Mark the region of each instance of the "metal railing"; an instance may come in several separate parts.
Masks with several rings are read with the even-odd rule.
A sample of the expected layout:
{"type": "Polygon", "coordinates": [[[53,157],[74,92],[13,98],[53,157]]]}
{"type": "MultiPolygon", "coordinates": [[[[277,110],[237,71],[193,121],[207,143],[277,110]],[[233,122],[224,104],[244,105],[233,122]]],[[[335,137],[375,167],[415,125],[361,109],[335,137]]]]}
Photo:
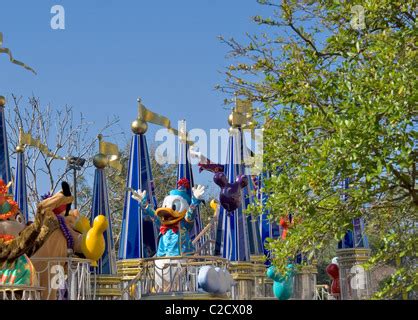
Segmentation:
{"type": "Polygon", "coordinates": [[[335,300],[335,298],[330,294],[328,285],[316,285],[315,290],[315,296],[314,300],[335,300]]]}
{"type": "Polygon", "coordinates": [[[202,230],[193,240],[192,242],[195,247],[196,254],[204,256],[209,256],[214,254],[215,248],[215,244],[217,224],[217,217],[218,213],[216,213],[209,222],[202,230]]]}
{"type": "Polygon", "coordinates": [[[137,259],[137,274],[129,279],[125,277],[122,278],[123,287],[122,292],[123,299],[140,299],[144,296],[157,296],[162,294],[179,293],[186,293],[191,294],[200,292],[198,285],[198,274],[200,267],[209,265],[222,268],[227,268],[229,263],[226,259],[209,256],[188,256],[186,257],[181,256],[177,257],[161,257],[142,259],[137,259]]]}
{"type": "Polygon", "coordinates": [[[90,260],[71,257],[65,258],[48,257],[46,258],[30,258],[35,267],[37,276],[40,282],[45,288],[47,291],[42,294],[43,299],[57,299],[60,294],[65,296],[60,299],[77,300],[89,300],[94,298],[94,290],[92,294],[92,287],[90,269],[90,260]]]}
{"type": "Polygon", "coordinates": [[[11,285],[0,285],[0,300],[41,300],[41,293],[45,288],[34,286],[11,285]]]}

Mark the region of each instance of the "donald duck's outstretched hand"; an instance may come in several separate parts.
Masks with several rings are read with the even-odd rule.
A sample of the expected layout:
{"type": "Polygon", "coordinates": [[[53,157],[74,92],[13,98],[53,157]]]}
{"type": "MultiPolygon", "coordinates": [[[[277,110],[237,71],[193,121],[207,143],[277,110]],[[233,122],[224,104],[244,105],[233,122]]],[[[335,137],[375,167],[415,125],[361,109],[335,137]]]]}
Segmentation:
{"type": "Polygon", "coordinates": [[[193,187],[192,190],[193,195],[196,199],[201,200],[202,200],[205,190],[205,187],[201,185],[197,185],[197,187],[193,187]]]}
{"type": "MultiPolygon", "coordinates": [[[[132,194],[132,198],[136,200],[142,204],[144,201],[144,199],[146,203],[147,196],[147,194],[146,190],[143,191],[139,190],[135,191],[136,190],[130,190],[132,194]]],[[[197,185],[197,187],[193,187],[192,190],[193,196],[198,200],[202,200],[203,196],[205,192],[205,187],[201,185],[197,185]]]]}
{"type": "Polygon", "coordinates": [[[171,190],[169,194],[164,199],[162,207],[154,211],[148,203],[146,191],[137,191],[130,189],[133,198],[139,202],[143,210],[143,214],[149,216],[154,222],[160,230],[159,237],[157,256],[176,256],[194,254],[194,247],[190,238],[190,232],[193,226],[196,215],[196,207],[203,201],[203,197],[206,187],[199,185],[190,189],[190,184],[188,179],[183,178],[178,181],[176,189],[171,190]]]}
{"type": "Polygon", "coordinates": [[[132,189],[133,190],[130,190],[132,194],[132,198],[136,200],[142,204],[143,204],[143,200],[147,201],[146,200],[146,196],[147,194],[145,190],[141,192],[140,190],[136,191],[132,189]]]}

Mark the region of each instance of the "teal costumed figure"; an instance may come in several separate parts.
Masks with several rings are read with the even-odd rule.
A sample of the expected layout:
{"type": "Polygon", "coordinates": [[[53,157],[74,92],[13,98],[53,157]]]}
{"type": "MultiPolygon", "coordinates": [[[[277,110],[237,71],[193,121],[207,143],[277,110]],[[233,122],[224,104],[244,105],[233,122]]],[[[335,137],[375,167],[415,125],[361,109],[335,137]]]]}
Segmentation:
{"type": "Polygon", "coordinates": [[[196,215],[195,209],[201,203],[204,192],[204,187],[199,185],[191,190],[192,197],[189,196],[190,184],[187,178],[183,178],[178,181],[177,188],[170,191],[168,196],[165,197],[162,207],[154,211],[147,202],[146,191],[142,191],[132,192],[132,197],[141,203],[144,214],[150,216],[160,230],[158,242],[157,257],[167,257],[187,255],[193,254],[195,250],[190,237],[190,232],[192,229],[196,215]]]}
{"type": "Polygon", "coordinates": [[[280,300],[286,300],[290,299],[293,294],[293,285],[295,272],[293,264],[288,264],[286,272],[284,276],[278,273],[274,266],[269,267],[267,271],[267,277],[274,281],[273,286],[273,292],[276,298],[280,300]]]}

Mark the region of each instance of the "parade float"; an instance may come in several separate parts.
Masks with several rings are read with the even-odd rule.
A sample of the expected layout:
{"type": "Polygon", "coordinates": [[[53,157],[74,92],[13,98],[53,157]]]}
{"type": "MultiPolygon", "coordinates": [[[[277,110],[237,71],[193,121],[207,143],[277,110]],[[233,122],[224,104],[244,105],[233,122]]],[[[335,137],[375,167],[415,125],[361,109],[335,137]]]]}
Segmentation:
{"type": "MultiPolygon", "coordinates": [[[[70,206],[74,200],[67,182],[63,182],[61,191],[43,196],[30,224],[26,194],[25,149],[33,147],[48,150],[20,128],[20,142],[16,149],[16,172],[11,175],[4,111],[6,100],[0,97],[1,173],[0,180],[0,299],[100,300],[197,299],[233,299],[240,300],[263,299],[318,299],[315,261],[308,261],[302,256],[290,259],[285,273],[281,274],[271,264],[271,253],[264,247],[267,239],[283,239],[294,222],[292,215],[279,221],[271,221],[266,208],[260,216],[253,215],[246,209],[256,201],[264,208],[268,197],[263,187],[269,173],[251,174],[246,164],[251,152],[245,141],[244,129],[251,123],[251,102],[238,99],[228,120],[230,127],[226,165],[215,164],[191,148],[193,142],[189,141],[184,120],[179,130],[173,129],[168,119],[149,110],[138,100],[138,117],[131,123],[132,137],[128,163],[119,250],[115,251],[110,211],[106,171],[109,166],[121,172],[118,147],[99,136],[99,150],[92,160],[95,168],[92,202],[89,219],[70,206]],[[178,136],[178,150],[177,183],[162,201],[162,206],[158,208],[148,147],[146,135],[149,124],[162,126],[178,136]],[[220,194],[209,202],[214,215],[204,226],[199,208],[204,198],[205,188],[194,184],[191,156],[198,158],[199,172],[206,170],[213,173],[213,182],[220,194]]],[[[366,253],[367,249],[359,248],[365,242],[357,243],[355,248],[342,247],[354,244],[348,233],[341,243],[339,265],[333,263],[326,269],[333,281],[331,295],[338,299],[345,295],[345,284],[339,282],[345,271],[349,253],[366,253]]],[[[362,231],[361,226],[353,229],[362,231]]]]}
{"type": "Polygon", "coordinates": [[[195,185],[190,157],[192,142],[188,141],[184,121],[180,131],[173,129],[168,119],[149,110],[138,99],[138,116],[131,126],[133,133],[130,150],[119,251],[116,255],[110,215],[106,168],[111,167],[120,170],[117,145],[104,141],[99,135],[99,151],[93,159],[95,169],[90,220],[71,207],[73,199],[68,183],[62,182],[62,190],[53,195],[47,194],[37,206],[33,221],[29,223],[26,183],[25,148],[39,148],[45,152],[49,149],[20,128],[19,144],[16,148],[16,169],[13,180],[10,168],[4,110],[6,102],[2,96],[0,104],[2,161],[0,206],[1,204],[0,237],[1,252],[0,289],[2,299],[57,299],[66,300],[111,299],[274,299],[277,286],[284,281],[288,300],[293,287],[293,275],[280,277],[268,270],[268,252],[263,249],[266,239],[281,236],[281,226],[267,219],[267,212],[259,217],[245,214],[245,209],[257,198],[266,200],[262,190],[263,177],[250,176],[243,160],[251,153],[245,143],[242,128],[248,121],[251,106],[245,101],[237,100],[237,105],[230,117],[230,133],[226,165],[213,164],[205,158],[199,162],[200,171],[207,170],[214,174],[214,184],[219,186],[219,197],[210,202],[214,217],[204,226],[202,222],[199,208],[205,192],[204,187],[195,185]],[[177,183],[165,198],[162,207],[158,208],[150,161],[146,136],[148,124],[163,126],[178,136],[178,152],[177,183]]]}

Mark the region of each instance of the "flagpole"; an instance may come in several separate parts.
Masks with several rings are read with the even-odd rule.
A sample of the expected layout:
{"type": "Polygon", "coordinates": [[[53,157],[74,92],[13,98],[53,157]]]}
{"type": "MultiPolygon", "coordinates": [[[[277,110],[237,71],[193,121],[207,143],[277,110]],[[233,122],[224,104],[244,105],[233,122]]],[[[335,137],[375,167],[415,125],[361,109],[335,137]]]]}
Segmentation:
{"type": "MultiPolygon", "coordinates": [[[[194,186],[194,179],[192,166],[190,160],[190,156],[189,145],[187,142],[187,138],[186,121],[182,120],[180,123],[179,134],[178,156],[177,177],[177,181],[183,178],[187,178],[189,180],[191,189],[194,186]]],[[[190,231],[190,235],[192,240],[201,232],[202,228],[202,224],[200,212],[200,205],[195,209],[196,217],[193,226],[192,230],[190,231]]],[[[192,192],[189,188],[188,193],[191,198],[192,192]]],[[[200,242],[199,245],[204,244],[200,242]]]]}

